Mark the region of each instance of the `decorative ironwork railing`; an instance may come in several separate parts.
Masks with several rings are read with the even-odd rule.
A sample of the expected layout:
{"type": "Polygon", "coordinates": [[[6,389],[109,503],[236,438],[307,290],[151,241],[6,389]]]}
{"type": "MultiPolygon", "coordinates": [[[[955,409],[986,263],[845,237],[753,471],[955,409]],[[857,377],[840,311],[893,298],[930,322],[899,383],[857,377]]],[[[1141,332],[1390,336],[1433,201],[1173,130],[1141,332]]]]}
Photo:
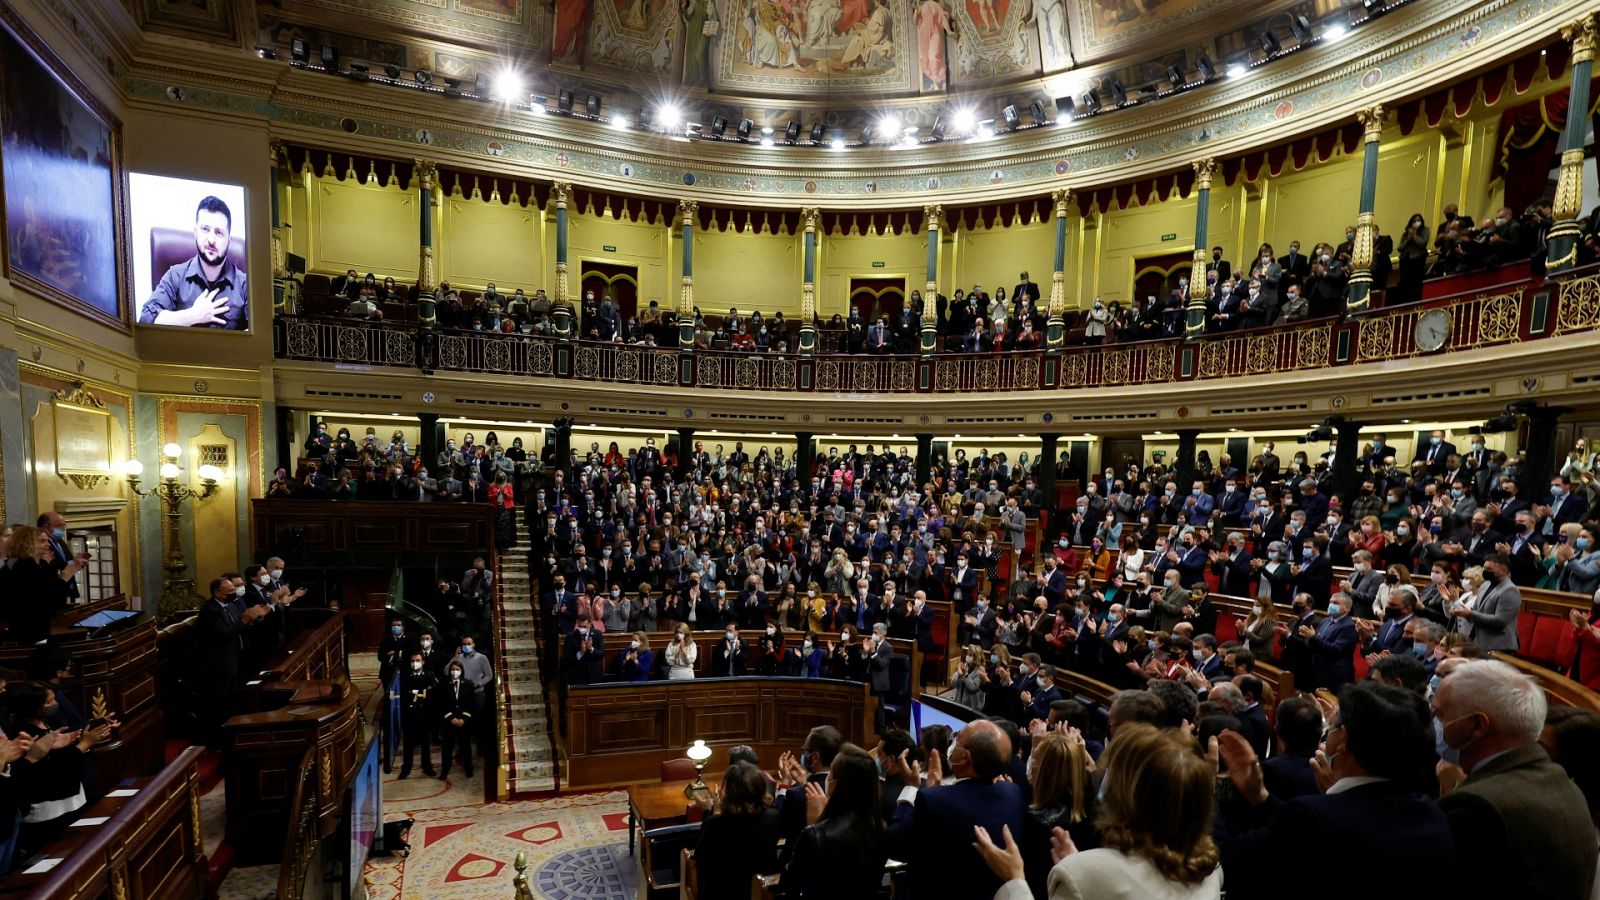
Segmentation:
{"type": "Polygon", "coordinates": [[[552,378],[582,381],[726,390],[855,394],[1004,392],[1154,384],[1312,370],[1533,341],[1600,327],[1600,274],[1560,283],[1533,282],[1503,292],[1430,301],[1382,310],[1350,319],[1323,319],[1233,333],[1098,346],[1072,346],[1059,352],[939,353],[932,356],[824,354],[813,356],[716,350],[683,351],[649,346],[559,340],[545,336],[452,330],[420,331],[415,325],[282,315],[275,319],[275,354],[279,359],[324,362],[342,366],[410,368],[552,378]],[[1441,310],[1448,324],[1443,346],[1426,350],[1415,337],[1420,319],[1441,310]]]}

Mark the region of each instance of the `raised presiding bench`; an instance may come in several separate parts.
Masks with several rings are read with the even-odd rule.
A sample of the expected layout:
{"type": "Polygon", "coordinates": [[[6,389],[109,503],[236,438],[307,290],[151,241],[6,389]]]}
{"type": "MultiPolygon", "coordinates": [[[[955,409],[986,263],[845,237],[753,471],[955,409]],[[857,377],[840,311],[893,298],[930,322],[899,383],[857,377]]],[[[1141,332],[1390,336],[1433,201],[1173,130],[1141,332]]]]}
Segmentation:
{"type": "Polygon", "coordinates": [[[703,740],[717,751],[711,759],[725,761],[728,747],[746,743],[755,749],[764,768],[775,768],[781,753],[797,751],[811,728],[828,724],[838,729],[845,740],[868,747],[872,744],[875,701],[865,684],[848,680],[753,677],[601,684],[572,688],[568,696],[565,788],[584,789],[660,781],[662,761],[681,757],[694,740],[703,740]]]}
{"type": "Polygon", "coordinates": [[[309,552],[353,551],[478,553],[493,544],[494,510],[486,503],[411,502],[407,501],[342,501],[334,503],[321,499],[300,500],[259,498],[252,500],[252,545],[257,554],[271,553],[277,547],[294,546],[309,552]]]}
{"type": "Polygon", "coordinates": [[[198,747],[189,747],[155,776],[126,779],[106,796],[83,809],[67,832],[30,860],[17,859],[14,873],[0,885],[0,896],[28,897],[37,900],[85,900],[92,897],[113,900],[158,900],[165,898],[197,898],[205,895],[206,861],[202,845],[197,762],[203,751],[198,747]]]}
{"type": "Polygon", "coordinates": [[[248,680],[283,681],[290,682],[336,680],[347,677],[344,617],[339,611],[319,608],[299,609],[292,607],[279,611],[288,617],[287,623],[290,637],[285,647],[264,661],[260,672],[248,680]]]}
{"type": "Polygon", "coordinates": [[[303,756],[311,749],[316,772],[318,826],[321,837],[330,834],[339,821],[342,796],[356,765],[362,739],[358,695],[346,677],[330,681],[276,682],[241,691],[238,700],[248,708],[224,723],[226,810],[226,836],[241,865],[262,864],[280,860],[303,756]]]}

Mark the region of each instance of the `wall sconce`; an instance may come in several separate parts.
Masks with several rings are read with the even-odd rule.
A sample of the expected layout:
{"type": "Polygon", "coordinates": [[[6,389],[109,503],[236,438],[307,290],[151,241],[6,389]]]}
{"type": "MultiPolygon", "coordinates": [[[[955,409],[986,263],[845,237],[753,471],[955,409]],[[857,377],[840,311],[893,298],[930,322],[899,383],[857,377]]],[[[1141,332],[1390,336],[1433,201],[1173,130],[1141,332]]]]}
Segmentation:
{"type": "Polygon", "coordinates": [[[703,770],[712,753],[712,749],[702,740],[696,739],[686,752],[686,756],[693,762],[696,773],[695,781],[685,788],[685,796],[692,800],[708,792],[709,788],[703,780],[703,770]]]}
{"type": "Polygon", "coordinates": [[[182,552],[181,537],[181,512],[183,502],[192,500],[196,502],[213,496],[223,475],[219,468],[209,464],[200,466],[196,474],[201,478],[201,487],[197,490],[178,481],[183,469],[178,463],[183,451],[177,443],[167,443],[162,450],[162,461],[158,467],[159,483],[148,490],[141,490],[139,482],[145,468],[137,458],[131,458],[124,464],[124,473],[130,490],[141,497],[154,495],[160,499],[165,515],[165,533],[166,553],[163,567],[167,573],[158,610],[163,617],[179,611],[195,608],[197,597],[193,579],[184,576],[188,566],[182,552]]]}

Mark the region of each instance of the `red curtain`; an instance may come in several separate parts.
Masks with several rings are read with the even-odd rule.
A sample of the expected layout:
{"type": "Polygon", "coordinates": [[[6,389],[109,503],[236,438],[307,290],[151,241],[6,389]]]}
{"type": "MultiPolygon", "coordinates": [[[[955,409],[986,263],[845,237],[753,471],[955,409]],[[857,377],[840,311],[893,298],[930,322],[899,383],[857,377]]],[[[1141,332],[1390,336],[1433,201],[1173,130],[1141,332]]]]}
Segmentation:
{"type": "MultiPolygon", "coordinates": [[[[1555,163],[1560,136],[1567,123],[1570,89],[1564,88],[1537,99],[1509,108],[1503,112],[1500,121],[1498,152],[1494,161],[1493,177],[1505,183],[1505,204],[1515,210],[1520,210],[1545,195],[1548,182],[1548,173],[1555,163]]],[[[1591,106],[1585,114],[1593,114],[1597,106],[1596,90],[1600,88],[1600,78],[1590,83],[1591,106]]]]}

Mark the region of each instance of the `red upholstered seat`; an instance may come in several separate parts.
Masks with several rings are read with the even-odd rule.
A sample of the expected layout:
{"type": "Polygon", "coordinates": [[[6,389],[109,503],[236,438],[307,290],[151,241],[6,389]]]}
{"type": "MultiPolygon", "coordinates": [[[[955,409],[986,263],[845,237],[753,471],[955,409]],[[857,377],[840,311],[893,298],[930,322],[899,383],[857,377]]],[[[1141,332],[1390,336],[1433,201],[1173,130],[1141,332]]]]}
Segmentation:
{"type": "Polygon", "coordinates": [[[1524,607],[1519,613],[1517,622],[1519,643],[1519,654],[1525,657],[1529,657],[1534,635],[1534,621],[1537,615],[1524,607]]]}
{"type": "Polygon", "coordinates": [[[694,779],[696,774],[693,760],[686,757],[665,760],[660,763],[661,777],[662,781],[678,781],[694,779]]]}
{"type": "Polygon", "coordinates": [[[1218,616],[1215,637],[1220,645],[1239,638],[1239,620],[1232,614],[1225,613],[1218,616]]]}
{"type": "MultiPolygon", "coordinates": [[[[1521,638],[1522,655],[1531,661],[1545,665],[1554,666],[1570,659],[1571,650],[1567,649],[1563,655],[1563,644],[1571,645],[1573,628],[1569,622],[1554,616],[1534,615],[1530,637],[1521,638]]],[[[1519,614],[1519,629],[1523,626],[1519,614]]]]}

